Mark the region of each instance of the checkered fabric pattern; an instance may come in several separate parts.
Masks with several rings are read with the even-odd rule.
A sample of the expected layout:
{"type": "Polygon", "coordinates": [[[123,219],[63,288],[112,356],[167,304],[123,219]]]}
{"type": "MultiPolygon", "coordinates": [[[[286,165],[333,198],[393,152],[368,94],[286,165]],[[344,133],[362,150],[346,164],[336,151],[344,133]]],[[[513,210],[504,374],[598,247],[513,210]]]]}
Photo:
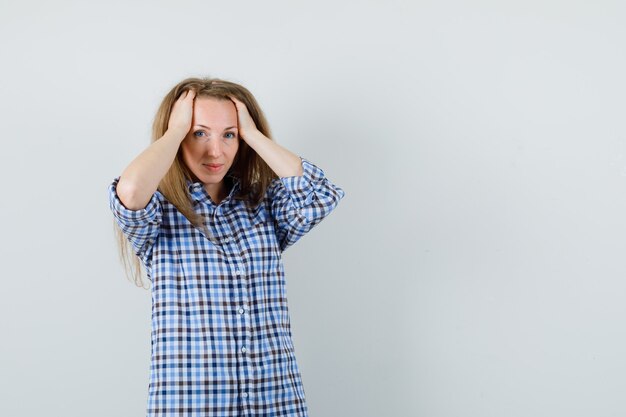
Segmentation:
{"type": "Polygon", "coordinates": [[[110,207],[117,222],[146,268],[147,275],[152,283],[151,360],[147,407],[148,417],[183,416],[308,416],[305,394],[296,358],[292,337],[281,253],[327,216],[345,195],[343,190],[329,181],[322,170],[300,156],[304,175],[275,179],[269,186],[262,203],[254,209],[232,198],[241,183],[229,175],[230,193],[218,206],[213,202],[201,182],[186,181],[196,211],[204,216],[209,235],[194,226],[157,190],[144,209],[128,210],[121,202],[116,192],[119,176],[108,186],[110,207]]]}

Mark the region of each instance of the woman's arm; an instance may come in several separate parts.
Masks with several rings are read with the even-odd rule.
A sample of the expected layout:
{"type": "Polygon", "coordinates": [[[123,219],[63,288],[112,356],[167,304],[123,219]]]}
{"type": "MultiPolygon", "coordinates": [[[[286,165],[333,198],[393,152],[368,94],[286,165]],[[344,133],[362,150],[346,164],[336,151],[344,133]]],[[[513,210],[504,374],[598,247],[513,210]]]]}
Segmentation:
{"type": "Polygon", "coordinates": [[[238,119],[238,129],[240,137],[251,147],[256,151],[259,156],[263,159],[280,178],[304,175],[300,157],[265,136],[258,130],[245,105],[235,97],[229,96],[234,103],[237,109],[238,119]]]}
{"type": "Polygon", "coordinates": [[[157,189],[160,182],[171,166],[175,158],[180,145],[190,130],[193,111],[193,101],[196,93],[188,90],[181,95],[174,105],[170,117],[168,129],[164,135],[153,143],[133,160],[121,174],[117,188],[117,193],[124,206],[132,210],[144,209],[157,189]]]}
{"type": "Polygon", "coordinates": [[[300,157],[280,145],[274,141],[269,139],[259,131],[256,130],[251,133],[247,134],[245,140],[259,155],[270,167],[278,176],[282,178],[294,176],[303,176],[303,171],[300,157]]]}
{"type": "Polygon", "coordinates": [[[238,128],[240,136],[252,147],[280,178],[273,181],[268,188],[268,194],[270,201],[271,215],[276,224],[277,238],[281,252],[296,242],[316,225],[320,223],[334,209],[345,194],[344,190],[329,181],[322,170],[309,161],[291,152],[265,136],[257,129],[244,103],[235,98],[230,96],[237,108],[239,124],[238,128]]]}

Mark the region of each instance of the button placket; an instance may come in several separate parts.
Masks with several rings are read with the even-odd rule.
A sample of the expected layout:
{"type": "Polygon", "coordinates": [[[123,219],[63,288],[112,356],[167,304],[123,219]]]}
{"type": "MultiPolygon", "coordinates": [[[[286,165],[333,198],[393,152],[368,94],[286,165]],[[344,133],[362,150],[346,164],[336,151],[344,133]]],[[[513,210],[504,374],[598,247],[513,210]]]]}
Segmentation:
{"type": "MultiPolygon", "coordinates": [[[[240,348],[240,359],[242,363],[241,374],[241,382],[239,387],[242,393],[241,395],[244,400],[250,395],[246,392],[249,388],[248,384],[249,382],[248,378],[255,373],[252,364],[252,359],[250,356],[250,351],[252,344],[252,335],[250,325],[250,319],[249,314],[245,314],[248,310],[249,303],[247,286],[245,283],[237,286],[241,290],[239,300],[241,304],[234,312],[241,318],[239,330],[242,336],[240,348]]],[[[233,265],[233,278],[244,277],[243,259],[237,259],[233,265]]],[[[229,240],[228,238],[223,240],[229,240]]]]}

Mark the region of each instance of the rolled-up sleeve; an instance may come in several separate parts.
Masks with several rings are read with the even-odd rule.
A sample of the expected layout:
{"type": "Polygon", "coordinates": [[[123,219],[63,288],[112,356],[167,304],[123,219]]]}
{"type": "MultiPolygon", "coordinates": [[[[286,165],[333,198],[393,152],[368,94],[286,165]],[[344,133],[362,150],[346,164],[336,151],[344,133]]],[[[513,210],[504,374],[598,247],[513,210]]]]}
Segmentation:
{"type": "Polygon", "coordinates": [[[151,265],[152,250],[159,234],[162,218],[162,195],[157,189],[144,209],[132,210],[125,207],[119,198],[117,191],[117,187],[120,177],[118,176],[113,180],[108,189],[110,208],[116,221],[123,233],[131,244],[135,252],[143,262],[145,266],[149,269],[151,265]]]}
{"type": "Polygon", "coordinates": [[[345,195],[344,190],[328,180],[322,170],[307,159],[300,157],[303,169],[303,175],[275,179],[270,185],[268,193],[271,203],[271,213],[276,226],[278,240],[281,252],[296,242],[305,234],[332,212],[339,202],[345,195]]]}

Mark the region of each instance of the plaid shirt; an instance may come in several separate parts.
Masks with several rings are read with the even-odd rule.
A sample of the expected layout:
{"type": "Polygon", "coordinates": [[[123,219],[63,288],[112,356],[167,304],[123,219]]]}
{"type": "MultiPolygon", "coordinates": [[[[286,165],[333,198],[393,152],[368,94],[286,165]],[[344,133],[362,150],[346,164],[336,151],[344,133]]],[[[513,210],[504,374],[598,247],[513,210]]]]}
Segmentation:
{"type": "Polygon", "coordinates": [[[241,183],[229,175],[232,185],[229,196],[217,205],[211,200],[202,183],[187,181],[189,193],[194,201],[194,209],[203,215],[211,236],[195,227],[157,190],[144,209],[130,210],[123,206],[116,192],[119,175],[108,187],[110,207],[117,222],[146,268],[147,276],[152,283],[151,360],[147,407],[147,416],[308,416],[305,395],[292,339],[281,253],[327,216],[345,195],[343,190],[329,181],[320,168],[301,157],[304,175],[275,179],[269,186],[262,202],[256,209],[247,208],[243,201],[232,198],[241,183]]]}

